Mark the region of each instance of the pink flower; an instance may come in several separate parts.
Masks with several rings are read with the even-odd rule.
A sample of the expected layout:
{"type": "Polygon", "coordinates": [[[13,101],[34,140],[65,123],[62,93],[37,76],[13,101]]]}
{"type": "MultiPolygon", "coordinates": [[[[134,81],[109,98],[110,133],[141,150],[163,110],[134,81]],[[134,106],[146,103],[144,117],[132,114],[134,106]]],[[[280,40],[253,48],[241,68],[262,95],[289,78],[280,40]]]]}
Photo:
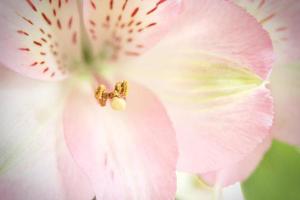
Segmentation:
{"type": "MultiPolygon", "coordinates": [[[[259,23],[268,31],[272,40],[276,59],[274,65],[271,75],[269,79],[271,92],[274,99],[274,122],[271,133],[274,138],[280,140],[296,145],[300,145],[299,123],[300,111],[298,104],[300,100],[300,95],[298,86],[300,78],[299,62],[300,56],[300,39],[299,41],[300,28],[298,24],[300,23],[300,6],[299,1],[293,0],[282,1],[270,0],[235,0],[235,2],[245,9],[256,18],[259,23]]],[[[271,138],[263,143],[255,151],[240,162],[231,166],[218,171],[205,174],[204,179],[212,184],[218,179],[222,179],[222,185],[228,185],[238,181],[243,180],[248,177],[255,168],[261,159],[263,154],[268,148],[270,144],[271,138]]]]}
{"type": "Polygon", "coordinates": [[[1,127],[1,174],[0,187],[2,198],[11,199],[91,199],[96,195],[97,199],[174,199],[176,189],[175,170],[179,170],[201,174],[223,169],[240,161],[250,154],[269,137],[269,131],[272,124],[272,102],[269,91],[265,86],[272,64],[273,54],[271,41],[267,33],[253,17],[232,3],[218,0],[117,0],[84,0],[82,5],[73,0],[13,1],[3,0],[1,4],[0,33],[1,48],[0,61],[2,65],[31,78],[50,81],[46,82],[30,80],[1,68],[1,90],[3,127],[1,127]],[[123,112],[115,112],[109,106],[101,107],[95,97],[95,88],[103,83],[110,90],[119,80],[129,80],[129,94],[126,99],[127,107],[123,112]]]}

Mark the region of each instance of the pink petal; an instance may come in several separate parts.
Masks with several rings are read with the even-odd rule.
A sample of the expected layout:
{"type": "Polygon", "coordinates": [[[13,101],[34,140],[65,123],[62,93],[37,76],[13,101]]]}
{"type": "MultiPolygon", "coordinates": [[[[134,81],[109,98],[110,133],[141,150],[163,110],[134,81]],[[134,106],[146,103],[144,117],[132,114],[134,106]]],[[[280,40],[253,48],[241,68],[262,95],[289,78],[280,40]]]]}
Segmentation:
{"type": "Polygon", "coordinates": [[[300,32],[300,5],[298,0],[286,0],[282,1],[274,0],[233,0],[240,5],[253,15],[262,25],[266,29],[270,35],[274,45],[274,49],[276,54],[276,59],[277,63],[282,63],[293,62],[300,59],[300,42],[299,38],[300,32]]]}
{"type": "Polygon", "coordinates": [[[22,162],[22,160],[29,157],[34,154],[35,150],[41,148],[41,142],[47,136],[46,132],[57,118],[58,113],[61,112],[60,106],[61,100],[60,86],[58,83],[42,82],[29,79],[0,66],[0,114],[1,118],[0,129],[0,150],[1,154],[0,161],[0,171],[4,172],[22,162]]]}
{"type": "Polygon", "coordinates": [[[77,88],[70,97],[65,112],[64,126],[65,128],[65,137],[69,148],[76,162],[89,178],[92,184],[98,199],[174,199],[176,188],[175,170],[177,153],[176,148],[175,134],[164,110],[157,99],[145,88],[136,85],[130,82],[130,88],[126,111],[122,112],[113,111],[110,107],[100,107],[94,97],[93,91],[88,87],[83,90],[83,88],[77,88]]]}
{"type": "Polygon", "coordinates": [[[246,71],[241,71],[232,63],[208,57],[203,58],[199,57],[197,61],[186,62],[185,68],[173,66],[173,71],[165,65],[165,68],[161,70],[160,74],[149,71],[143,70],[148,77],[144,76],[140,73],[132,74],[138,76],[153,89],[161,98],[167,110],[177,132],[177,136],[180,154],[178,164],[178,170],[199,173],[205,173],[225,168],[247,157],[264,139],[269,134],[273,119],[272,102],[269,90],[264,85],[258,77],[246,71]]]}
{"type": "Polygon", "coordinates": [[[85,191],[86,186],[82,180],[79,180],[80,174],[73,164],[70,159],[63,160],[63,167],[60,162],[60,168],[65,169],[63,176],[68,182],[69,191],[62,187],[62,178],[58,168],[57,155],[67,157],[67,152],[62,147],[64,141],[57,138],[59,134],[63,136],[57,129],[59,120],[58,116],[61,110],[60,106],[62,96],[58,89],[60,85],[56,83],[43,82],[29,79],[0,66],[0,115],[1,119],[0,128],[0,189],[1,199],[10,200],[28,199],[32,200],[75,199],[90,199],[94,196],[85,191]],[[68,192],[71,191],[73,196],[69,198],[68,192]],[[56,147],[57,143],[60,144],[60,148],[56,147]]]}
{"type": "Polygon", "coordinates": [[[227,1],[203,0],[186,1],[183,14],[176,23],[176,29],[150,51],[124,68],[124,73],[134,79],[142,82],[158,94],[166,107],[177,133],[180,155],[178,165],[179,170],[197,173],[204,173],[221,169],[239,161],[243,159],[259,145],[269,133],[272,122],[272,101],[268,90],[264,88],[263,80],[268,76],[272,63],[272,45],[269,37],[257,21],[242,9],[227,1]]]}
{"type": "Polygon", "coordinates": [[[291,144],[300,145],[299,123],[300,115],[300,109],[298,105],[300,100],[300,96],[298,87],[300,76],[299,70],[300,46],[299,34],[300,36],[300,6],[299,1],[295,0],[276,1],[274,0],[267,0],[265,1],[235,1],[258,19],[268,32],[269,32],[273,42],[276,55],[276,62],[270,78],[271,82],[270,86],[274,97],[275,115],[274,127],[272,131],[277,138],[291,144]]]}
{"type": "Polygon", "coordinates": [[[204,108],[198,112],[191,110],[187,111],[180,109],[170,108],[170,115],[174,122],[175,128],[178,132],[177,137],[179,145],[180,156],[178,163],[178,169],[184,171],[188,171],[196,173],[204,173],[215,170],[221,169],[239,161],[249,155],[264,139],[268,135],[270,127],[272,124],[272,103],[268,89],[261,88],[240,96],[225,99],[214,102],[205,109],[204,108]]]}
{"type": "Polygon", "coordinates": [[[167,32],[169,28],[173,26],[174,21],[180,10],[181,0],[146,0],[142,1],[138,0],[105,0],[101,1],[93,0],[84,0],[84,11],[86,28],[94,50],[95,55],[103,54],[104,55],[109,56],[109,59],[116,60],[123,57],[135,57],[141,55],[144,51],[158,42],[162,37],[167,32]]]}
{"type": "Polygon", "coordinates": [[[77,7],[76,1],[48,1],[26,0],[22,1],[14,0],[5,0],[0,2],[0,14],[1,12],[0,25],[2,28],[0,32],[0,46],[2,50],[0,57],[0,62],[7,67],[24,75],[38,79],[49,80],[55,80],[62,79],[68,74],[68,68],[73,66],[74,62],[80,59],[80,45],[78,39],[80,38],[77,7]]]}
{"type": "Polygon", "coordinates": [[[258,147],[245,158],[239,162],[222,169],[217,171],[211,172],[201,175],[202,178],[208,183],[212,185],[216,184],[220,184],[220,186],[228,186],[240,181],[244,181],[256,168],[263,157],[264,154],[270,146],[272,138],[270,136],[264,140],[258,147]]]}
{"type": "MultiPolygon", "coordinates": [[[[58,199],[63,199],[64,195],[63,191],[61,189],[60,182],[56,167],[56,162],[55,151],[53,147],[54,136],[53,132],[55,125],[53,120],[47,123],[48,124],[43,123],[43,127],[38,127],[35,123],[35,116],[32,116],[30,111],[26,109],[28,114],[22,113],[23,109],[30,107],[30,103],[34,103],[34,101],[27,101],[31,98],[23,94],[22,102],[16,103],[1,91],[1,119],[4,120],[1,124],[0,130],[1,134],[0,147],[1,151],[0,164],[0,189],[1,199],[10,200],[28,199],[35,200],[43,199],[47,200],[58,199]],[[9,107],[11,111],[5,112],[3,107],[9,107]]],[[[40,109],[41,104],[36,103],[36,111],[40,109]]],[[[32,87],[30,91],[36,91],[37,87],[32,87]]],[[[14,94],[12,90],[10,94],[14,94]]],[[[43,88],[47,91],[46,87],[43,88]]],[[[41,96],[41,102],[43,99],[41,96]]]]}
{"type": "Polygon", "coordinates": [[[172,32],[165,38],[150,52],[141,58],[142,64],[148,67],[161,69],[163,65],[158,62],[167,62],[177,66],[176,61],[185,59],[186,62],[190,59],[194,59],[200,56],[208,55],[229,60],[238,63],[240,67],[247,68],[265,79],[270,72],[273,59],[273,53],[271,41],[267,33],[255,19],[242,9],[230,2],[213,0],[192,0],[186,1],[182,13],[178,18],[172,32]]]}
{"type": "Polygon", "coordinates": [[[79,200],[86,199],[91,200],[94,196],[92,189],[87,181],[88,179],[78,170],[65,149],[60,148],[58,152],[57,151],[55,143],[57,142],[61,143],[64,141],[55,141],[55,129],[49,129],[47,133],[43,132],[43,137],[39,137],[39,140],[35,141],[35,146],[39,141],[39,147],[32,153],[5,172],[1,172],[0,181],[0,188],[1,198],[8,200],[18,200],[22,199],[39,200],[41,199],[46,200],[60,199],[58,200],[79,200]],[[60,162],[57,161],[57,152],[60,156],[60,162]],[[59,172],[63,169],[63,173],[59,172]],[[57,167],[59,163],[60,168],[57,167]]]}
{"type": "Polygon", "coordinates": [[[274,133],[275,137],[291,144],[300,145],[300,132],[299,134],[300,126],[299,122],[300,120],[300,106],[299,108],[300,96],[299,88],[300,82],[300,63],[294,63],[296,64],[291,64],[279,66],[275,67],[272,73],[270,86],[274,100],[275,117],[274,124],[272,131],[274,133]]]}
{"type": "Polygon", "coordinates": [[[1,199],[10,200],[17,200],[24,199],[37,200],[44,199],[42,200],[64,199],[64,194],[61,187],[57,169],[56,166],[56,159],[52,145],[50,144],[54,140],[48,141],[44,138],[43,142],[43,146],[40,144],[42,148],[35,151],[33,155],[28,156],[28,158],[24,159],[17,165],[4,173],[1,173],[0,180],[0,187],[1,199]]]}

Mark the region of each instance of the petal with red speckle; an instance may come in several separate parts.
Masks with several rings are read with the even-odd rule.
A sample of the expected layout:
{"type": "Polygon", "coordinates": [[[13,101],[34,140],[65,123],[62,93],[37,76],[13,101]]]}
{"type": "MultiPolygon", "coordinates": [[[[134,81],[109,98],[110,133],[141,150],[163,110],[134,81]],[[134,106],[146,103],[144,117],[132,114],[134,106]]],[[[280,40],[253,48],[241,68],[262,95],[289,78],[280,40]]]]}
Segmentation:
{"type": "Polygon", "coordinates": [[[78,11],[76,1],[43,1],[33,0],[15,1],[5,0],[0,2],[0,26],[2,27],[0,33],[0,46],[2,50],[0,56],[0,62],[5,66],[24,75],[37,79],[48,80],[57,80],[65,78],[72,66],[73,62],[79,59],[80,45],[78,42],[79,34],[78,11]]]}
{"type": "Polygon", "coordinates": [[[300,42],[299,38],[300,32],[300,5],[298,0],[286,0],[282,1],[274,0],[233,0],[239,5],[244,8],[256,18],[268,32],[273,42],[274,48],[276,55],[276,63],[292,63],[300,59],[300,42]]]}
{"type": "Polygon", "coordinates": [[[168,30],[169,28],[174,26],[174,21],[180,11],[181,5],[181,0],[147,0],[143,1],[137,0],[105,0],[101,1],[91,0],[84,0],[84,9],[85,25],[96,55],[100,53],[108,54],[109,58],[108,59],[116,60],[123,57],[135,57],[141,55],[147,49],[157,43],[168,30]]]}

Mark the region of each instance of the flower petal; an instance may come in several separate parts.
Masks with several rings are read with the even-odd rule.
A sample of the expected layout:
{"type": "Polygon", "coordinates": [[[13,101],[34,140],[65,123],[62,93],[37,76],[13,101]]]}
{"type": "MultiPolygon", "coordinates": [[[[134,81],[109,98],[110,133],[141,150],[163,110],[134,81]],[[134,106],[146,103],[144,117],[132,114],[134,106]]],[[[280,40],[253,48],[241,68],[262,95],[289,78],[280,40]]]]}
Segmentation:
{"type": "Polygon", "coordinates": [[[0,172],[3,173],[21,162],[24,158],[28,158],[37,149],[41,147],[40,141],[45,137],[47,129],[54,120],[57,120],[57,114],[61,111],[60,107],[62,94],[60,88],[61,85],[57,83],[44,83],[23,77],[0,66],[0,111],[1,115],[0,132],[0,149],[1,153],[0,162],[0,172]]]}
{"type": "Polygon", "coordinates": [[[298,0],[287,0],[283,1],[271,0],[233,0],[244,8],[256,18],[263,27],[267,30],[270,35],[273,42],[274,48],[276,55],[276,61],[279,63],[293,62],[300,59],[300,39],[299,41],[300,29],[299,25],[300,23],[300,5],[298,0]]]}
{"type": "Polygon", "coordinates": [[[194,110],[186,111],[182,109],[169,108],[169,112],[172,119],[178,132],[178,136],[180,155],[178,163],[178,169],[198,173],[203,173],[215,170],[221,169],[239,161],[246,157],[250,153],[259,145],[268,134],[272,123],[272,103],[268,89],[261,88],[257,90],[249,92],[248,94],[221,100],[213,103],[215,105],[209,105],[206,109],[202,109],[195,107],[194,110]]]}
{"type": "Polygon", "coordinates": [[[277,1],[273,0],[257,1],[240,1],[236,0],[235,2],[242,6],[258,20],[270,34],[273,42],[277,59],[270,78],[271,82],[270,86],[274,97],[274,101],[275,117],[274,126],[272,131],[277,138],[291,144],[300,145],[299,123],[300,116],[300,112],[298,104],[300,97],[298,86],[300,77],[299,69],[300,49],[300,42],[299,38],[300,32],[300,28],[298,24],[300,23],[300,6],[299,1],[295,0],[277,1]]]}
{"type": "Polygon", "coordinates": [[[271,77],[271,82],[270,86],[274,100],[274,104],[275,116],[274,125],[272,128],[272,132],[276,138],[298,146],[300,145],[300,132],[299,134],[300,126],[299,122],[300,116],[300,106],[299,108],[300,96],[299,88],[300,84],[300,63],[291,64],[280,66],[276,66],[273,71],[271,77]]]}
{"type": "Polygon", "coordinates": [[[100,107],[95,99],[90,87],[83,89],[77,89],[70,97],[65,112],[64,122],[65,136],[68,146],[74,158],[83,171],[88,175],[98,199],[174,199],[176,190],[176,180],[175,176],[176,160],[177,155],[175,135],[167,116],[163,108],[158,101],[147,89],[131,83],[129,96],[127,100],[127,109],[123,112],[118,112],[106,107],[100,107]]]}
{"type": "Polygon", "coordinates": [[[149,87],[159,96],[166,107],[177,133],[180,155],[178,165],[178,170],[200,173],[204,173],[221,169],[239,161],[243,159],[259,145],[269,133],[272,122],[272,102],[269,90],[265,89],[264,80],[270,72],[272,61],[272,48],[270,39],[267,34],[255,20],[242,9],[227,1],[203,0],[186,1],[184,15],[177,22],[176,31],[169,34],[167,38],[142,57],[124,67],[124,73],[134,79],[140,81],[149,87]]]}
{"type": "Polygon", "coordinates": [[[202,178],[208,183],[212,185],[216,184],[220,184],[222,187],[234,184],[235,183],[240,181],[244,181],[256,168],[261,160],[262,160],[263,156],[268,149],[270,147],[272,138],[270,136],[262,142],[252,153],[241,161],[218,171],[216,171],[201,175],[202,178]]]}
{"type": "Polygon", "coordinates": [[[172,26],[175,19],[180,10],[181,0],[146,0],[142,1],[138,0],[106,0],[102,1],[86,0],[84,2],[85,25],[92,43],[93,48],[96,55],[103,54],[108,54],[109,59],[115,60],[121,57],[135,57],[140,55],[148,48],[154,45],[167,31],[172,26]]]}
{"type": "Polygon", "coordinates": [[[158,94],[166,107],[177,133],[180,154],[178,164],[178,170],[187,171],[195,173],[205,173],[225,168],[239,161],[248,156],[264,139],[269,133],[272,123],[273,115],[272,108],[272,101],[270,95],[270,91],[266,89],[260,78],[246,70],[242,70],[233,63],[209,57],[198,57],[202,62],[200,60],[189,63],[180,62],[176,61],[179,67],[164,65],[159,74],[151,72],[152,69],[147,70],[143,69],[128,72],[138,77],[158,94]]]}
{"type": "Polygon", "coordinates": [[[7,200],[14,200],[25,199],[36,200],[43,199],[47,200],[60,199],[64,199],[64,194],[61,187],[60,182],[59,175],[56,166],[56,158],[54,153],[53,144],[53,138],[49,137],[52,134],[48,134],[47,140],[44,136],[43,140],[38,140],[42,143],[39,144],[42,149],[37,149],[34,154],[29,156],[20,163],[6,172],[1,174],[0,179],[0,188],[1,198],[7,200]]]}
{"type": "Polygon", "coordinates": [[[9,200],[28,199],[57,199],[62,197],[61,189],[59,183],[55,166],[55,156],[52,152],[54,138],[52,132],[55,126],[55,110],[52,106],[56,104],[58,95],[56,84],[52,83],[42,83],[25,78],[2,67],[0,69],[0,87],[0,97],[1,101],[0,106],[1,119],[0,128],[0,149],[1,153],[0,160],[0,188],[1,198],[9,200]]]}
{"type": "Polygon", "coordinates": [[[64,78],[67,74],[68,70],[76,59],[80,59],[80,45],[77,40],[80,36],[78,15],[76,1],[49,1],[27,0],[22,1],[14,0],[5,0],[0,2],[0,25],[2,28],[0,32],[0,46],[2,50],[0,57],[0,62],[7,67],[24,75],[38,79],[49,80],[56,80],[64,78]]]}
{"type": "MultiPolygon", "coordinates": [[[[39,148],[35,149],[35,151],[22,160],[22,162],[17,164],[5,172],[2,172],[0,178],[0,188],[1,198],[8,200],[16,200],[23,199],[38,200],[42,199],[49,200],[57,199],[62,200],[79,200],[86,199],[91,200],[94,196],[94,194],[87,178],[83,176],[82,172],[79,171],[78,168],[68,153],[66,149],[56,149],[56,142],[62,143],[64,141],[56,141],[55,128],[43,132],[44,135],[36,140],[34,145],[39,145],[39,148]],[[59,156],[59,162],[57,159],[57,153],[59,156]]],[[[51,124],[54,128],[56,124],[51,124]]]]}
{"type": "Polygon", "coordinates": [[[92,199],[92,195],[86,191],[86,186],[80,177],[83,176],[76,170],[76,166],[68,156],[67,152],[62,148],[63,140],[60,140],[56,137],[63,134],[57,130],[59,120],[58,116],[61,110],[62,96],[59,89],[61,85],[56,83],[44,83],[26,78],[3,67],[0,67],[0,113],[1,118],[0,129],[0,190],[1,198],[8,200],[14,200],[25,199],[36,200],[43,199],[47,200],[60,199],[92,199]],[[63,178],[57,169],[59,163],[59,169],[64,169],[63,178]],[[68,188],[62,186],[62,181],[68,181],[68,188]],[[57,163],[57,153],[61,162],[57,163]],[[69,198],[69,194],[72,189],[72,196],[69,198]],[[61,146],[56,148],[57,143],[61,146]],[[86,198],[78,198],[83,196],[86,198]]]}
{"type": "Polygon", "coordinates": [[[264,79],[269,75],[273,60],[273,53],[271,41],[267,33],[256,20],[241,8],[229,2],[213,0],[192,0],[186,1],[182,13],[178,18],[172,32],[166,37],[154,48],[144,56],[140,58],[142,66],[161,69],[162,65],[158,61],[166,62],[178,65],[176,61],[183,58],[193,60],[199,56],[208,55],[229,60],[247,68],[264,79]]]}

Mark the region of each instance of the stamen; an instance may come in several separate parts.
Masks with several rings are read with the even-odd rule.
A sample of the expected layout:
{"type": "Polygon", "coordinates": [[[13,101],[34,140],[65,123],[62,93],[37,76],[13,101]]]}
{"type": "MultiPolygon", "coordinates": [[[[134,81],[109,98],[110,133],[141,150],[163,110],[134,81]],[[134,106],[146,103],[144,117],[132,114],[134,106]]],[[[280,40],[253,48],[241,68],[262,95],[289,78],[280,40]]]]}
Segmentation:
{"type": "Polygon", "coordinates": [[[95,97],[98,101],[101,107],[102,105],[102,107],[106,106],[107,101],[109,98],[111,106],[114,110],[122,111],[125,110],[126,106],[126,98],[128,95],[128,83],[127,81],[123,81],[115,84],[114,91],[110,92],[106,92],[106,88],[104,85],[100,85],[96,90],[95,93],[95,97]]]}

